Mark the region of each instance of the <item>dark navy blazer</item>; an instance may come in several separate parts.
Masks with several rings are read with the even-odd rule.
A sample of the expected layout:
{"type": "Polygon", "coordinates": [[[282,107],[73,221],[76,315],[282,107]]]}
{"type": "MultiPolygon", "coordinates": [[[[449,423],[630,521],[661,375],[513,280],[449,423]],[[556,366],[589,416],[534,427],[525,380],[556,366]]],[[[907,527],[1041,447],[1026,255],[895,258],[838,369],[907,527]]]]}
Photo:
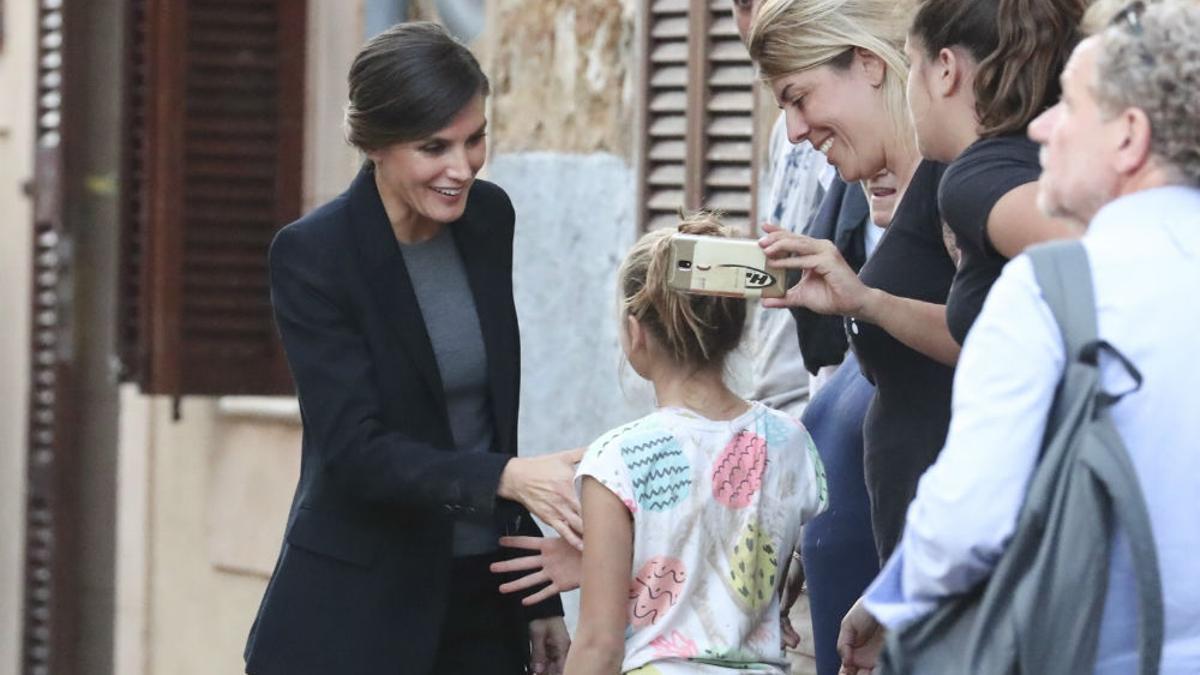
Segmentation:
{"type": "MultiPolygon", "coordinates": [[[[519,383],[519,334],[512,293],[513,207],[504,191],[479,179],[471,187],[464,216],[449,225],[465,266],[484,340],[495,442],[492,453],[455,453],[437,362],[402,258],[369,168],[363,170],[345,193],[276,234],[269,253],[272,306],[298,393],[303,423],[301,475],[290,512],[282,549],[246,647],[247,672],[259,675],[426,673],[432,667],[447,603],[454,517],[492,518],[499,533],[540,535],[526,509],[495,496],[505,463],[516,454],[519,383]]],[[[562,613],[558,598],[526,610],[513,598],[513,622],[496,628],[521,639],[528,620],[562,613]]]]}

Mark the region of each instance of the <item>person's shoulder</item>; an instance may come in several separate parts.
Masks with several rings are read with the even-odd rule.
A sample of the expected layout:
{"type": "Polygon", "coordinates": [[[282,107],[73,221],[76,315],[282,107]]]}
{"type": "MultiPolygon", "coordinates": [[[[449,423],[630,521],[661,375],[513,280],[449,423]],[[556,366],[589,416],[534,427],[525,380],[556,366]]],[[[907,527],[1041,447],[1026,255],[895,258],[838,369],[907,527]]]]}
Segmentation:
{"type": "Polygon", "coordinates": [[[610,429],[598,437],[588,448],[589,454],[611,447],[618,447],[629,441],[637,441],[648,434],[661,433],[665,431],[660,412],[656,411],[637,419],[610,429]]]}
{"type": "Polygon", "coordinates": [[[910,183],[910,188],[915,185],[920,189],[930,189],[939,184],[948,167],[945,163],[927,159],[922,159],[914,173],[910,183]]]}
{"type": "Polygon", "coordinates": [[[992,288],[1001,283],[1002,290],[1009,287],[1024,289],[1027,295],[1041,296],[1040,287],[1037,280],[1033,260],[1028,251],[1026,251],[1013,258],[1005,265],[992,288]]]}
{"type": "Polygon", "coordinates": [[[803,429],[803,425],[798,418],[784,411],[769,406],[760,402],[755,402],[752,404],[754,409],[760,416],[764,416],[799,429],[803,429]]]}
{"type": "Polygon", "coordinates": [[[785,412],[770,407],[757,401],[754,405],[756,433],[765,437],[768,446],[777,446],[793,443],[798,439],[803,440],[807,435],[807,431],[799,419],[785,412]]]}
{"type": "Polygon", "coordinates": [[[976,141],[963,152],[961,157],[968,158],[994,156],[1014,157],[1020,159],[1036,159],[1040,149],[1040,145],[1023,133],[1010,133],[982,138],[976,141]]]}
{"type": "MultiPolygon", "coordinates": [[[[927,232],[929,238],[941,247],[941,216],[938,203],[938,187],[946,168],[945,164],[930,160],[921,160],[895,210],[889,231],[903,230],[927,232]]],[[[891,237],[884,237],[885,241],[891,237]]]]}
{"type": "Polygon", "coordinates": [[[1033,260],[1027,251],[1007,263],[990,289],[979,316],[972,328],[972,333],[998,329],[1001,334],[1009,336],[1014,321],[1021,326],[1021,333],[1027,334],[1038,330],[1037,322],[1032,320],[1029,314],[1030,310],[1043,319],[1040,323],[1046,327],[1053,327],[1054,322],[1037,276],[1033,260]]]}
{"type": "Polygon", "coordinates": [[[348,198],[346,194],[342,194],[281,228],[274,235],[269,251],[270,258],[274,259],[280,255],[298,253],[302,251],[327,252],[338,246],[346,231],[349,218],[347,211],[348,198]]]}
{"type": "Polygon", "coordinates": [[[601,476],[611,488],[621,481],[614,482],[615,477],[624,476],[631,470],[652,467],[663,450],[668,448],[673,437],[664,427],[657,412],[613,428],[602,434],[587,447],[576,474],[601,476]]]}
{"type": "Polygon", "coordinates": [[[514,214],[511,199],[505,190],[495,183],[481,179],[475,179],[472,184],[468,196],[467,208],[470,213],[492,218],[501,217],[511,220],[514,214]]]}
{"type": "Polygon", "coordinates": [[[1013,174],[1031,175],[1035,178],[1040,172],[1039,145],[1022,134],[1007,134],[998,136],[982,138],[974,142],[947,167],[942,182],[943,186],[953,184],[956,188],[969,191],[974,186],[984,187],[1002,176],[1013,174]]]}

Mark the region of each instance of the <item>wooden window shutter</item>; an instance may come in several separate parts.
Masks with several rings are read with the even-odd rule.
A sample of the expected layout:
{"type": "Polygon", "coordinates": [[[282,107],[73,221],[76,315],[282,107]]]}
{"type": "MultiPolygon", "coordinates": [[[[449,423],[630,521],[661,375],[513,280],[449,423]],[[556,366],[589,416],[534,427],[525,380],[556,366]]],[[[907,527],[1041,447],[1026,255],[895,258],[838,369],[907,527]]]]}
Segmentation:
{"type": "Polygon", "coordinates": [[[129,0],[126,112],[127,136],[123,186],[124,232],[119,331],[125,378],[139,382],[145,392],[177,395],[284,394],[293,390],[270,311],[266,253],[277,228],[298,217],[301,209],[305,2],[294,0],[129,0]]]}
{"type": "Polygon", "coordinates": [[[687,204],[685,170],[687,158],[688,89],[689,73],[688,60],[689,0],[647,0],[642,4],[645,40],[643,65],[644,75],[643,137],[638,200],[642,215],[640,225],[645,230],[674,225],[679,209],[687,204]]]}
{"type": "Polygon", "coordinates": [[[754,71],[748,55],[739,38],[728,0],[649,0],[644,4],[643,123],[639,177],[640,224],[643,230],[675,225],[679,209],[713,208],[725,212],[725,222],[748,231],[754,215],[757,158],[754,148],[754,71]]]}
{"type": "Polygon", "coordinates": [[[37,9],[37,96],[33,196],[32,327],[25,526],[24,592],[21,667],[22,674],[74,672],[80,602],[74,551],[78,491],[72,481],[78,470],[74,397],[76,370],[73,311],[72,239],[64,221],[64,140],[71,134],[64,117],[69,111],[67,82],[78,59],[68,59],[71,35],[61,2],[42,0],[37,9]]]}

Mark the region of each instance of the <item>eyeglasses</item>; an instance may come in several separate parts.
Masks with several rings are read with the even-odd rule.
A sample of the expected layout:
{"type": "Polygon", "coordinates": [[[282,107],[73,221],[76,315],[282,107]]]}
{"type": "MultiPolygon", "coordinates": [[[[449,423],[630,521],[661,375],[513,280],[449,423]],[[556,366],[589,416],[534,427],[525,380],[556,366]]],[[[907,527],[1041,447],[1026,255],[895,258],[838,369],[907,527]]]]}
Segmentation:
{"type": "Polygon", "coordinates": [[[1144,65],[1153,67],[1156,63],[1156,59],[1139,39],[1144,33],[1142,17],[1147,8],[1148,4],[1145,0],[1134,0],[1115,14],[1109,22],[1109,27],[1119,27],[1128,31],[1135,39],[1140,57],[1144,65]]]}
{"type": "Polygon", "coordinates": [[[1141,21],[1141,17],[1148,5],[1142,0],[1137,0],[1125,6],[1112,17],[1109,24],[1111,26],[1121,26],[1129,30],[1132,35],[1139,36],[1143,35],[1143,27],[1141,21]]]}

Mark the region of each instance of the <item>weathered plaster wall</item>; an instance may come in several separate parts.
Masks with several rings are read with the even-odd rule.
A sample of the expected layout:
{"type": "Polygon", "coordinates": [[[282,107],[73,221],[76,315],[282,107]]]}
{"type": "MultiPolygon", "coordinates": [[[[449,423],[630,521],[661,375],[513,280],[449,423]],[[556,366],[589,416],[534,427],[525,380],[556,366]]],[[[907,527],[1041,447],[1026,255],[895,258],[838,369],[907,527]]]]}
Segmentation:
{"type": "MultiPolygon", "coordinates": [[[[615,277],[620,261],[635,238],[633,173],[623,159],[609,154],[518,153],[496,156],[489,168],[489,176],[508,190],[518,214],[514,256],[514,287],[522,337],[521,454],[536,454],[586,445],[609,428],[643,415],[651,409],[653,396],[627,365],[622,368],[617,333],[615,277]]],[[[564,595],[568,624],[574,626],[578,603],[577,592],[564,595]]]]}
{"type": "Polygon", "coordinates": [[[522,333],[523,382],[521,419],[522,451],[535,452],[584,445],[609,428],[644,411],[649,400],[636,376],[627,368],[621,368],[615,288],[617,268],[634,239],[632,173],[625,161],[607,154],[567,155],[552,153],[526,153],[496,157],[489,175],[508,190],[518,215],[514,265],[514,286],[522,333]],[[624,392],[617,378],[622,371],[628,376],[624,392]]]}
{"type": "Polygon", "coordinates": [[[632,155],[635,60],[634,37],[638,0],[491,0],[487,25],[479,50],[493,85],[490,137],[494,154],[535,150],[577,153],[607,152],[629,159],[632,155]]]}

